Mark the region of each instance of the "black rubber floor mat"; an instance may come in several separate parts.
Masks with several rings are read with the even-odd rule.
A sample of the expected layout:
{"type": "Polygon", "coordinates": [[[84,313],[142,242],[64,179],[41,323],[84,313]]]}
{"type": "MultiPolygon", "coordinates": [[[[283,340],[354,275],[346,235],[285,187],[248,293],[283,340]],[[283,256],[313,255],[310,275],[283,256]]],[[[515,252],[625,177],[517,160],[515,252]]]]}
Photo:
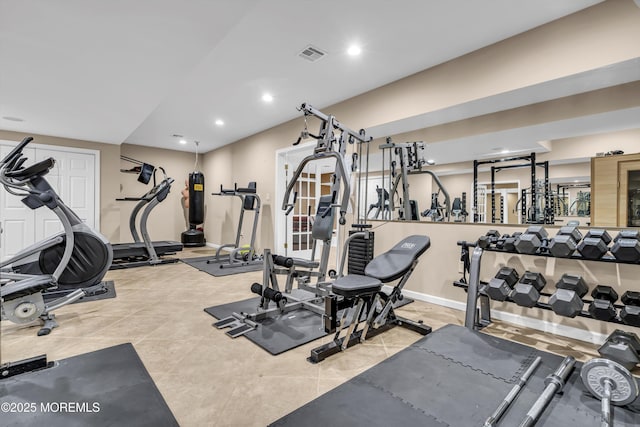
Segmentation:
{"type": "MultiPolygon", "coordinates": [[[[322,317],[308,310],[300,309],[281,314],[276,314],[271,318],[259,322],[259,326],[256,330],[248,332],[244,336],[273,355],[277,355],[326,335],[322,322],[322,317]]],[[[239,313],[243,312],[250,313],[255,312],[261,297],[255,297],[247,300],[206,308],[205,312],[218,319],[228,317],[234,312],[239,313]]]]}
{"type": "MultiPolygon", "coordinates": [[[[273,355],[282,353],[327,335],[324,331],[322,316],[305,309],[298,309],[282,314],[276,313],[268,319],[258,322],[260,326],[256,330],[248,332],[244,336],[273,355]]],[[[259,304],[261,297],[256,297],[245,300],[206,308],[203,310],[217,319],[222,319],[236,313],[255,313],[259,304]]],[[[408,298],[398,302],[398,306],[409,304],[414,300],[408,298]]],[[[304,291],[294,290],[292,294],[300,296],[305,294],[312,295],[304,291]]]]}
{"type": "Polygon", "coordinates": [[[510,382],[517,380],[523,373],[522,368],[526,369],[534,359],[537,351],[533,348],[513,343],[518,346],[518,351],[514,351],[514,347],[502,345],[502,339],[485,334],[468,334],[466,329],[448,325],[441,329],[448,332],[434,335],[431,340],[421,340],[414,345],[437,355],[447,358],[463,366],[471,366],[488,374],[510,382]],[[470,347],[474,351],[469,351],[470,347]]]}
{"type": "MultiPolygon", "coordinates": [[[[350,419],[348,425],[366,427],[395,425],[410,426],[428,425],[435,420],[445,425],[464,427],[483,424],[514,385],[514,381],[508,380],[518,378],[536,355],[542,356],[542,363],[501,420],[500,425],[509,426],[518,425],[544,389],[545,378],[557,368],[563,357],[499,338],[495,338],[457,326],[449,325],[434,332],[409,347],[274,423],[279,426],[312,426],[343,425],[343,419],[350,419]],[[406,411],[389,419],[384,415],[393,410],[397,402],[405,403],[406,411]],[[376,414],[375,417],[358,418],[356,414],[376,414]],[[357,391],[359,398],[356,406],[350,404],[357,391]],[[513,361],[499,358],[510,353],[513,361]],[[418,412],[424,414],[424,420],[415,417],[418,412]],[[498,356],[492,361],[488,359],[498,356]]],[[[580,427],[600,424],[600,402],[586,393],[579,376],[581,364],[577,363],[562,393],[555,395],[536,425],[547,426],[580,427]]],[[[612,409],[615,425],[628,427],[640,425],[640,414],[625,408],[616,407],[612,409]]]]}
{"type": "Polygon", "coordinates": [[[0,402],[8,408],[28,408],[21,411],[2,411],[1,424],[5,426],[37,426],[58,427],[83,426],[178,426],[177,422],[132,345],[128,343],[57,361],[53,367],[0,380],[0,402]]]}
{"type": "Polygon", "coordinates": [[[217,262],[207,263],[207,261],[214,258],[210,256],[208,257],[202,257],[181,259],[181,261],[199,270],[207,273],[213,276],[218,277],[243,273],[249,272],[260,271],[263,269],[263,263],[261,262],[248,265],[236,266],[231,267],[229,263],[225,261],[221,262],[217,262]]]}
{"type": "Polygon", "coordinates": [[[322,396],[285,417],[274,422],[269,426],[324,426],[384,426],[388,427],[395,426],[449,427],[449,425],[439,421],[403,400],[393,396],[381,389],[365,384],[350,381],[338,387],[333,391],[340,391],[339,395],[335,394],[326,394],[322,396]],[[326,411],[318,411],[318,402],[321,402],[326,411]],[[374,406],[370,405],[371,400],[379,403],[374,406]],[[337,412],[340,416],[336,417],[337,412]]]}
{"type": "MultiPolygon", "coordinates": [[[[115,285],[113,281],[106,281],[85,289],[88,293],[88,295],[81,298],[72,303],[73,304],[100,300],[104,299],[115,298],[116,294],[115,285]]],[[[46,304],[47,303],[67,295],[71,291],[51,291],[43,293],[43,298],[46,304]]]]}

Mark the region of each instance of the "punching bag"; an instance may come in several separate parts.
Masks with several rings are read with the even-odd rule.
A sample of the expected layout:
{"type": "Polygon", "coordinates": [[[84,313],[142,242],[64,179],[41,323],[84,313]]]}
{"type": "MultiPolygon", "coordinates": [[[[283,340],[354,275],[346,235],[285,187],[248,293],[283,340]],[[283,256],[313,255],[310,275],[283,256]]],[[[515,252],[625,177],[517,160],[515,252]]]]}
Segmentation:
{"type": "Polygon", "coordinates": [[[188,214],[189,220],[189,230],[182,233],[181,238],[183,245],[190,247],[205,246],[204,232],[196,227],[204,222],[204,176],[200,171],[196,171],[189,174],[188,188],[189,192],[188,214]]]}

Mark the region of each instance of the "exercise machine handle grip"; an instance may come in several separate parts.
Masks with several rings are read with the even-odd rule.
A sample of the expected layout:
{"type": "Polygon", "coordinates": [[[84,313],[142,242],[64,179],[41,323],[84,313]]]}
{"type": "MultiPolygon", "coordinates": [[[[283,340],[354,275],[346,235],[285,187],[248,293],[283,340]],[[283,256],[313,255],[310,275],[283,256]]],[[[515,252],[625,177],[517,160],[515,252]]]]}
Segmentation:
{"type": "Polygon", "coordinates": [[[287,208],[285,212],[285,215],[289,215],[294,208],[297,200],[297,192],[294,192],[293,200],[292,203],[286,204],[287,208]]]}
{"type": "Polygon", "coordinates": [[[11,160],[17,155],[22,152],[22,151],[33,139],[33,137],[25,137],[11,152],[0,161],[0,164],[4,164],[11,160]]]}

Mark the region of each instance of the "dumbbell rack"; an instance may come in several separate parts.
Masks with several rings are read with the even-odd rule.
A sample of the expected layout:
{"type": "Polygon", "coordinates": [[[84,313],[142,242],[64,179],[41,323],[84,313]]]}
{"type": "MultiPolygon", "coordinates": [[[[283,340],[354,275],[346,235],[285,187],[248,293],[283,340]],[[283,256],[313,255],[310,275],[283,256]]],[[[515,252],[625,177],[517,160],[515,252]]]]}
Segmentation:
{"type": "MultiPolygon", "coordinates": [[[[470,256],[469,269],[469,279],[467,284],[462,281],[454,281],[454,286],[466,289],[467,293],[467,299],[465,319],[465,327],[472,330],[480,330],[491,323],[490,304],[490,298],[484,293],[483,288],[487,283],[480,280],[480,275],[481,261],[484,251],[521,255],[556,258],[548,252],[538,250],[535,254],[524,254],[493,248],[482,248],[472,243],[466,242],[459,242],[460,246],[475,247],[470,256]]],[[[610,263],[640,265],[640,262],[634,262],[617,260],[612,256],[606,255],[598,259],[588,259],[583,257],[576,252],[570,257],[561,259],[579,260],[610,263]]],[[[549,304],[537,301],[535,307],[548,310],[552,310],[549,304]]],[[[586,318],[595,319],[588,311],[583,310],[576,316],[586,318]]],[[[624,324],[617,316],[610,320],[600,320],[611,323],[624,324]]],[[[551,297],[550,293],[540,292],[540,296],[551,297]]],[[[614,307],[618,310],[625,306],[614,304],[614,307]]],[[[588,304],[593,301],[583,299],[583,302],[588,304]]],[[[513,302],[508,297],[506,301],[513,302]]]]}

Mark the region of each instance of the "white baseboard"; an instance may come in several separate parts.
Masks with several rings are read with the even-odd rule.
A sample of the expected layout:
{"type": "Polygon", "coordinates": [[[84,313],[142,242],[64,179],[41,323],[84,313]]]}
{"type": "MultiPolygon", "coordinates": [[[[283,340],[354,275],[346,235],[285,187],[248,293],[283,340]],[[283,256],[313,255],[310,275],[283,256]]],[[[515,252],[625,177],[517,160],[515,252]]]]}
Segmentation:
{"type": "MultiPolygon", "coordinates": [[[[537,319],[497,310],[491,310],[491,317],[500,320],[516,325],[527,327],[549,333],[595,344],[600,345],[606,340],[607,336],[606,334],[588,331],[583,329],[554,323],[548,321],[537,319]]],[[[466,304],[462,302],[452,300],[408,290],[403,290],[403,294],[408,297],[414,299],[462,311],[466,311],[466,304]]],[[[390,292],[392,288],[386,285],[383,287],[385,292],[390,292]]]]}
{"type": "Polygon", "coordinates": [[[219,244],[207,242],[205,245],[208,247],[210,247],[216,249],[220,247],[221,245],[219,244]]]}

